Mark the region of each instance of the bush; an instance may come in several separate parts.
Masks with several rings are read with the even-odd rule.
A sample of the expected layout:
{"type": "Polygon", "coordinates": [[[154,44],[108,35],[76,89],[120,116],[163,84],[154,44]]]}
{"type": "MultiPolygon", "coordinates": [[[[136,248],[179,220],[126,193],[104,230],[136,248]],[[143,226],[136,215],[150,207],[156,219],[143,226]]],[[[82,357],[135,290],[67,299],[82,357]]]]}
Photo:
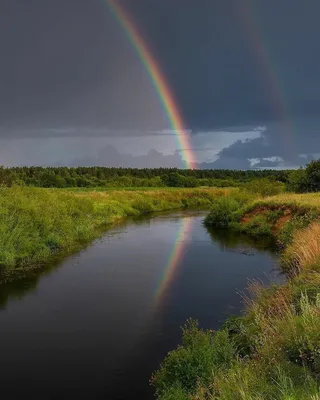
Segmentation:
{"type": "Polygon", "coordinates": [[[236,211],[239,209],[239,202],[233,197],[226,196],[220,198],[216,200],[212,207],[210,212],[205,220],[205,224],[211,226],[221,227],[226,228],[233,222],[237,219],[235,216],[236,211]]]}
{"type": "Polygon", "coordinates": [[[247,233],[251,235],[257,236],[264,235],[270,235],[272,234],[271,227],[267,220],[267,216],[261,215],[257,215],[248,222],[247,224],[243,225],[243,226],[242,230],[247,233]]]}
{"type": "Polygon", "coordinates": [[[320,160],[316,160],[318,161],[313,161],[307,165],[305,172],[305,180],[306,190],[312,192],[316,192],[320,191],[320,160]]]}
{"type": "Polygon", "coordinates": [[[160,368],[152,377],[152,382],[155,386],[157,395],[163,399],[170,398],[165,396],[169,388],[182,388],[186,394],[193,394],[199,384],[206,386],[210,384],[214,370],[224,370],[228,368],[235,353],[232,342],[228,336],[227,331],[220,331],[214,334],[210,331],[205,331],[200,329],[197,322],[189,319],[183,330],[183,338],[182,345],[175,350],[170,352],[165,359],[160,368]]]}
{"type": "Polygon", "coordinates": [[[307,190],[307,182],[306,178],[307,178],[305,169],[299,168],[301,169],[291,171],[288,176],[286,187],[288,191],[299,193],[306,192],[307,190]]]}
{"type": "Polygon", "coordinates": [[[263,196],[270,196],[277,195],[284,192],[286,187],[284,183],[276,181],[272,181],[266,178],[262,178],[264,179],[255,179],[243,185],[242,188],[253,194],[263,196]]]}
{"type": "Polygon", "coordinates": [[[248,323],[245,317],[230,316],[223,324],[222,329],[227,330],[228,334],[233,340],[234,345],[236,352],[241,358],[243,357],[250,356],[256,348],[256,344],[254,340],[254,335],[252,331],[256,328],[253,325],[248,323]]]}
{"type": "Polygon", "coordinates": [[[297,170],[291,171],[288,176],[287,185],[288,190],[299,193],[308,192],[316,192],[320,191],[320,160],[316,160],[318,161],[313,161],[306,166],[306,168],[301,168],[297,170]]]}
{"type": "Polygon", "coordinates": [[[141,215],[144,215],[152,212],[155,211],[154,205],[152,201],[146,199],[140,198],[138,199],[132,203],[132,207],[137,210],[138,210],[141,215]]]}
{"type": "Polygon", "coordinates": [[[170,187],[184,187],[185,185],[185,181],[184,176],[183,176],[176,172],[172,172],[167,175],[162,176],[162,180],[164,185],[170,187]]]}
{"type": "Polygon", "coordinates": [[[205,219],[205,225],[210,226],[214,226],[224,228],[230,227],[234,223],[239,222],[241,218],[243,206],[249,201],[255,198],[246,191],[239,191],[229,195],[220,197],[215,200],[208,215],[205,219]]]}

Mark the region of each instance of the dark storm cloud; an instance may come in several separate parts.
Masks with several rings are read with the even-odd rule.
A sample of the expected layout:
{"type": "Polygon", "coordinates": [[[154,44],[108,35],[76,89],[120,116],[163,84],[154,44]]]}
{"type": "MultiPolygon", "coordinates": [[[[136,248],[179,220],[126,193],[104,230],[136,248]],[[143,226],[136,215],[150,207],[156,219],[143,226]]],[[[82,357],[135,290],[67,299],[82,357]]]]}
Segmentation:
{"type": "Polygon", "coordinates": [[[76,166],[82,165],[89,166],[94,166],[98,165],[110,167],[141,168],[147,167],[150,168],[159,168],[165,165],[168,167],[184,168],[184,164],[181,157],[177,152],[171,155],[165,155],[153,149],[149,150],[147,154],[138,156],[134,156],[131,154],[120,153],[114,146],[108,145],[100,150],[99,154],[95,157],[76,159],[69,165],[76,166]]]}
{"type": "Polygon", "coordinates": [[[175,131],[167,130],[160,130],[134,129],[127,130],[121,129],[111,129],[100,127],[83,127],[51,128],[14,128],[0,128],[0,137],[3,138],[48,138],[52,137],[66,139],[71,137],[78,138],[84,137],[86,138],[90,137],[94,139],[104,137],[127,137],[132,136],[136,137],[147,136],[154,136],[158,134],[163,137],[168,136],[175,136],[177,135],[175,131]]]}
{"type": "MultiPolygon", "coordinates": [[[[313,154],[320,154],[320,138],[319,134],[320,120],[314,119],[310,120],[295,121],[291,126],[280,124],[270,124],[266,131],[260,133],[260,137],[243,141],[239,140],[227,147],[221,150],[219,154],[219,160],[215,162],[217,163],[221,160],[232,160],[232,165],[238,165],[242,166],[247,160],[256,158],[261,159],[276,157],[284,159],[282,165],[299,166],[305,164],[314,158],[313,154]]],[[[273,161],[275,167],[278,165],[279,161],[273,161]]]]}
{"type": "Polygon", "coordinates": [[[299,0],[254,0],[206,0],[196,1],[176,0],[173,7],[172,1],[154,1],[126,2],[142,28],[149,33],[148,39],[151,43],[176,93],[185,115],[191,126],[200,128],[215,127],[273,122],[281,120],[283,116],[278,103],[284,103],[292,116],[302,115],[306,112],[318,114],[320,96],[318,75],[320,56],[318,49],[320,3],[316,0],[309,0],[307,7],[299,0]],[[275,86],[277,94],[272,93],[271,82],[275,86]],[[157,13],[156,22],[153,16],[157,13]]]}
{"type": "Polygon", "coordinates": [[[0,5],[0,50],[1,54],[0,73],[0,123],[2,135],[15,136],[17,131],[9,128],[20,128],[19,133],[26,129],[25,136],[31,135],[26,128],[38,129],[88,126],[127,129],[162,129],[165,118],[148,77],[122,31],[111,14],[106,2],[99,0],[28,0],[1,0],[0,5]]]}
{"type": "MultiPolygon", "coordinates": [[[[176,98],[187,125],[194,132],[224,129],[230,132],[252,129],[259,126],[267,126],[261,138],[233,144],[220,153],[219,163],[232,168],[235,164],[246,165],[248,158],[282,157],[285,162],[294,162],[299,155],[319,152],[319,133],[320,83],[319,78],[320,56],[318,40],[320,31],[318,20],[320,5],[319,0],[308,0],[307,4],[297,0],[117,0],[134,20],[162,69],[176,98]]],[[[0,5],[0,137],[95,136],[135,136],[163,130],[168,123],[148,77],[137,55],[103,0],[1,0],[0,5]]]]}
{"type": "Polygon", "coordinates": [[[292,126],[292,130],[287,131],[287,127],[280,124],[271,124],[267,130],[260,133],[260,137],[244,140],[238,140],[221,150],[218,154],[218,159],[210,164],[211,168],[224,168],[220,165],[230,165],[225,168],[243,169],[247,163],[248,168],[294,168],[303,166],[315,159],[319,158],[320,152],[319,128],[320,124],[314,119],[311,124],[310,121],[301,121],[294,126],[292,126]],[[250,164],[250,160],[257,160],[252,167],[250,164]]]}
{"type": "Polygon", "coordinates": [[[228,169],[247,170],[251,168],[251,166],[249,160],[245,159],[234,158],[230,157],[226,157],[220,156],[219,159],[211,163],[204,162],[198,164],[198,168],[203,169],[228,169]]]}
{"type": "Polygon", "coordinates": [[[298,154],[319,151],[320,147],[319,132],[320,85],[319,76],[320,58],[318,39],[320,32],[318,17],[320,10],[320,3],[315,0],[308,1],[308,7],[298,0],[271,0],[267,2],[263,0],[235,0],[213,1],[201,0],[201,8],[199,2],[177,0],[168,15],[163,1],[158,7],[158,24],[152,26],[151,5],[148,12],[142,4],[138,9],[133,1],[130,8],[146,31],[151,32],[150,40],[159,57],[178,98],[186,119],[195,132],[202,129],[219,129],[226,127],[229,132],[243,130],[261,125],[268,127],[261,138],[243,143],[239,142],[225,149],[213,165],[216,167],[222,165],[229,168],[246,166],[249,158],[280,156],[284,158],[285,163],[302,162],[298,154]],[[165,36],[159,28],[167,20],[165,36]],[[172,46],[168,46],[167,36],[171,37],[172,46]],[[165,57],[170,52],[170,58],[165,57]]]}

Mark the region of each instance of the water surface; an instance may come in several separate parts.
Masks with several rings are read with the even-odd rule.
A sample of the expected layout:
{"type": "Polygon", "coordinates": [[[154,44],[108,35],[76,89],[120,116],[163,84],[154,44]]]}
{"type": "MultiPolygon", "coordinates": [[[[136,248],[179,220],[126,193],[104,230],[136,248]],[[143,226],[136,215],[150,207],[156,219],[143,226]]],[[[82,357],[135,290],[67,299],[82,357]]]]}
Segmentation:
{"type": "Polygon", "coordinates": [[[0,292],[0,319],[1,389],[4,399],[18,399],[27,397],[34,399],[153,399],[152,390],[148,382],[152,371],[156,369],[167,352],[176,347],[181,337],[181,327],[189,317],[197,318],[203,328],[218,329],[228,315],[240,313],[243,307],[239,293],[244,290],[249,279],[259,279],[266,283],[280,279],[276,256],[269,243],[261,241],[257,243],[245,236],[224,231],[213,230],[209,232],[203,225],[204,212],[179,212],[129,221],[111,230],[84,250],[66,259],[57,267],[36,278],[1,287],[0,292]]]}

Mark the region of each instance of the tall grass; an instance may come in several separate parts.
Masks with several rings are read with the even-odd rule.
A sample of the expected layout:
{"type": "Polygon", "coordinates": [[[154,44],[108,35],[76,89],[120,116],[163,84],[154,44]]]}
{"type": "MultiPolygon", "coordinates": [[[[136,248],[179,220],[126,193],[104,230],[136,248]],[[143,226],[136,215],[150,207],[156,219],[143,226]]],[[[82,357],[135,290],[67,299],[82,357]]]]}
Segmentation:
{"type": "Polygon", "coordinates": [[[154,377],[153,383],[156,387],[158,399],[222,400],[320,400],[320,194],[297,195],[293,194],[282,194],[270,197],[253,197],[242,202],[237,199],[238,192],[233,192],[215,202],[205,222],[209,225],[232,228],[255,235],[266,234],[276,236],[284,246],[283,265],[291,272],[288,281],[283,285],[273,285],[267,288],[257,282],[251,282],[245,297],[246,313],[241,317],[233,317],[226,321],[221,331],[214,333],[198,329],[205,338],[227,357],[228,363],[212,357],[201,362],[214,351],[210,348],[204,350],[203,341],[198,341],[199,333],[193,329],[189,333],[194,339],[189,341],[191,346],[184,341],[180,347],[169,354],[154,377]],[[192,360],[192,374],[184,362],[185,359],[192,360]],[[224,343],[228,343],[229,347],[224,347],[216,340],[220,337],[224,337],[224,343]],[[200,363],[204,370],[198,369],[200,363]]]}
{"type": "Polygon", "coordinates": [[[311,225],[304,229],[299,231],[299,234],[295,235],[290,245],[286,249],[284,253],[284,259],[287,264],[289,268],[295,267],[300,269],[313,268],[320,270],[320,223],[314,221],[311,225]]]}
{"type": "Polygon", "coordinates": [[[249,304],[246,316],[237,318],[225,324],[224,328],[217,332],[201,330],[197,325],[189,322],[189,326],[184,328],[182,345],[168,354],[159,371],[154,374],[152,382],[157,388],[157,399],[175,400],[175,396],[182,399],[225,400],[240,400],[255,399],[272,400],[309,400],[320,396],[320,383],[318,379],[320,371],[320,293],[312,301],[306,293],[300,292],[299,302],[294,306],[289,296],[276,296],[280,303],[276,305],[273,298],[278,289],[274,287],[270,290],[254,286],[254,293],[259,297],[249,304]]]}
{"type": "Polygon", "coordinates": [[[99,228],[103,229],[110,224],[127,216],[137,216],[156,211],[167,210],[184,207],[210,206],[214,201],[214,199],[227,193],[228,189],[191,189],[169,190],[165,189],[149,191],[125,191],[121,190],[102,192],[78,191],[74,192],[61,189],[46,189],[26,187],[14,187],[8,188],[0,187],[0,281],[10,280],[21,277],[27,269],[40,267],[44,262],[50,261],[54,255],[70,251],[76,246],[97,236],[99,228]]]}

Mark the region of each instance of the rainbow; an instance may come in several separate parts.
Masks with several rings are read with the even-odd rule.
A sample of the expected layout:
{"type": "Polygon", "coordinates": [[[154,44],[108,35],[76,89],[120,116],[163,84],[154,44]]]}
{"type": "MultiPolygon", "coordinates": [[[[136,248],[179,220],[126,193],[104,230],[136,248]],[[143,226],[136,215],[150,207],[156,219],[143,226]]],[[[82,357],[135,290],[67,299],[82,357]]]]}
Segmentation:
{"type": "Polygon", "coordinates": [[[130,42],[138,54],[151,79],[169,121],[172,131],[176,133],[186,168],[191,169],[195,167],[195,159],[193,153],[189,135],[187,131],[177,104],[165,78],[159,66],[145,42],[130,17],[120,5],[114,0],[107,0],[107,3],[121,26],[122,26],[130,42]]]}
{"type": "Polygon", "coordinates": [[[254,11],[253,4],[251,7],[249,0],[245,0],[244,4],[239,9],[239,15],[242,20],[248,39],[251,44],[253,51],[259,65],[261,71],[265,79],[266,85],[273,108],[284,129],[283,142],[283,146],[286,148],[290,147],[291,152],[294,152],[294,145],[293,140],[294,129],[290,112],[287,106],[287,102],[284,95],[284,91],[281,87],[277,74],[270,57],[266,40],[264,39],[260,28],[259,30],[258,15],[254,11]]]}
{"type": "Polygon", "coordinates": [[[186,244],[186,240],[190,234],[192,228],[193,218],[191,217],[186,217],[181,219],[181,225],[179,229],[175,243],[170,255],[169,260],[160,280],[158,287],[155,293],[155,302],[156,304],[160,303],[163,296],[167,289],[170,285],[174,279],[178,267],[183,257],[186,244]]]}

